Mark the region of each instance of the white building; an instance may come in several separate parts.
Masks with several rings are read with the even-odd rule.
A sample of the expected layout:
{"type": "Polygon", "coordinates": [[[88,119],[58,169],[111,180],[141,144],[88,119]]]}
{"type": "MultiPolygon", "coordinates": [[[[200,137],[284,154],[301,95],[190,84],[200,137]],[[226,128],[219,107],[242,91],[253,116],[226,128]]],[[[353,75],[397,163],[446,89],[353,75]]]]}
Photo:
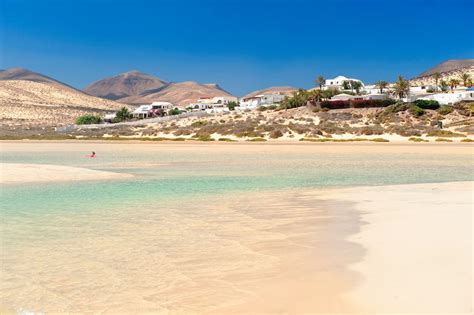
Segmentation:
{"type": "Polygon", "coordinates": [[[324,85],[322,89],[324,90],[331,89],[343,90],[343,87],[344,81],[356,81],[361,83],[362,85],[361,90],[364,89],[365,85],[364,84],[361,80],[352,78],[348,78],[344,76],[338,76],[332,79],[326,79],[324,85]]]}
{"type": "Polygon", "coordinates": [[[423,86],[410,86],[409,90],[409,94],[413,95],[418,94],[426,94],[437,90],[437,87],[434,85],[427,85],[423,86]]]}
{"type": "Polygon", "coordinates": [[[418,97],[417,99],[428,100],[433,100],[438,101],[439,104],[444,105],[453,104],[462,101],[474,101],[474,90],[466,90],[464,91],[456,91],[453,93],[441,93],[426,95],[422,97],[418,97]]]}
{"type": "Polygon", "coordinates": [[[164,102],[158,101],[160,102],[153,102],[152,104],[148,105],[141,105],[136,109],[132,112],[133,117],[138,118],[147,118],[165,115],[167,114],[167,112],[175,107],[172,103],[168,102],[164,102]]]}
{"type": "Polygon", "coordinates": [[[207,103],[191,103],[187,108],[194,112],[199,111],[205,111],[209,109],[211,109],[213,104],[207,103]]]}
{"type": "Polygon", "coordinates": [[[242,98],[240,102],[240,108],[243,109],[253,109],[260,106],[266,106],[275,105],[281,103],[285,97],[285,95],[281,94],[260,94],[262,95],[251,96],[253,97],[242,98]]]}
{"type": "Polygon", "coordinates": [[[359,97],[364,100],[383,100],[388,98],[389,97],[385,94],[375,93],[369,93],[371,94],[366,94],[359,97]]]}
{"type": "Polygon", "coordinates": [[[112,123],[116,117],[116,113],[109,113],[104,116],[104,121],[110,123],[112,123]]]}
{"type": "Polygon", "coordinates": [[[165,102],[159,101],[157,102],[153,102],[151,105],[153,109],[160,109],[166,111],[170,110],[174,108],[175,108],[174,104],[173,104],[169,102],[165,102]]]}
{"type": "Polygon", "coordinates": [[[150,111],[152,108],[152,106],[150,105],[140,105],[139,107],[135,109],[132,113],[133,117],[138,118],[148,118],[149,116],[150,111]]]}
{"type": "Polygon", "coordinates": [[[233,96],[216,96],[211,99],[211,103],[216,104],[227,104],[231,102],[238,102],[238,98],[233,96]]]}

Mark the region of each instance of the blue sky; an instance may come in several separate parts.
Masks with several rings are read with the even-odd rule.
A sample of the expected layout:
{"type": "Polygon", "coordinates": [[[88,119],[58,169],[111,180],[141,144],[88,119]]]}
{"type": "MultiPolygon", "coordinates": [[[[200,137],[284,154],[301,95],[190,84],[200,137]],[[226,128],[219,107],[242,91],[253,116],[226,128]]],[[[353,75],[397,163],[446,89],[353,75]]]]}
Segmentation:
{"type": "Polygon", "coordinates": [[[314,85],[314,78],[321,73],[327,78],[341,74],[359,78],[368,83],[383,79],[392,82],[399,73],[409,78],[447,59],[474,58],[474,23],[472,18],[474,0],[431,1],[415,0],[356,0],[311,1],[305,0],[252,0],[151,1],[139,0],[78,0],[70,1],[0,0],[0,68],[22,67],[51,76],[79,88],[99,79],[135,69],[152,74],[169,81],[195,80],[204,83],[217,83],[234,94],[241,95],[253,90],[275,85],[289,85],[308,88],[314,85]]]}

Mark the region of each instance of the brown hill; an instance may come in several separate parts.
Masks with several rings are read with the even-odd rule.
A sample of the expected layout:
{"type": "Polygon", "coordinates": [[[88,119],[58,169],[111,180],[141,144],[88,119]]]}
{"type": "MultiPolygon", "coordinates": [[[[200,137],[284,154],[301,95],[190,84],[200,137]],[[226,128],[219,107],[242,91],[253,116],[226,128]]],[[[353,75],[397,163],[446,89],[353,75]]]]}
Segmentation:
{"type": "Polygon", "coordinates": [[[88,94],[108,99],[115,100],[126,97],[139,95],[141,93],[148,90],[160,88],[168,84],[166,81],[164,81],[157,77],[139,72],[135,70],[100,80],[89,85],[83,90],[88,94]]]}
{"type": "Polygon", "coordinates": [[[297,88],[289,86],[278,86],[274,87],[271,87],[264,89],[254,91],[244,96],[244,98],[251,97],[262,94],[278,94],[289,95],[293,92],[297,90],[297,88]]]}
{"type": "MultiPolygon", "coordinates": [[[[459,80],[461,87],[463,84],[462,78],[463,74],[468,74],[471,79],[474,79],[474,66],[467,67],[461,68],[458,69],[440,73],[441,76],[437,83],[440,84],[441,80],[448,82],[452,79],[456,79],[459,80]]],[[[414,86],[433,85],[436,84],[436,80],[433,73],[433,75],[429,75],[417,78],[410,80],[410,85],[414,86]]]]}
{"type": "Polygon", "coordinates": [[[0,82],[0,124],[13,123],[32,124],[55,125],[71,123],[78,117],[86,113],[98,113],[102,114],[108,111],[115,111],[123,107],[123,104],[88,95],[79,91],[49,83],[41,83],[25,80],[4,80],[0,82]]]}
{"type": "Polygon", "coordinates": [[[71,90],[78,91],[78,90],[64,83],[42,74],[31,71],[27,69],[21,68],[11,68],[4,70],[0,70],[0,80],[23,80],[49,84],[56,86],[60,88],[65,88],[71,90]]]}
{"type": "Polygon", "coordinates": [[[169,84],[161,88],[146,91],[136,96],[132,96],[124,98],[118,100],[119,102],[129,104],[147,104],[156,101],[167,101],[177,105],[186,106],[202,97],[227,96],[231,96],[231,94],[220,87],[216,84],[202,84],[192,81],[185,81],[187,82],[173,83],[169,84]]]}
{"type": "Polygon", "coordinates": [[[457,70],[462,68],[474,66],[474,59],[461,59],[459,60],[448,60],[439,64],[436,66],[420,74],[417,78],[428,76],[438,72],[439,73],[449,72],[452,71],[457,70]]]}

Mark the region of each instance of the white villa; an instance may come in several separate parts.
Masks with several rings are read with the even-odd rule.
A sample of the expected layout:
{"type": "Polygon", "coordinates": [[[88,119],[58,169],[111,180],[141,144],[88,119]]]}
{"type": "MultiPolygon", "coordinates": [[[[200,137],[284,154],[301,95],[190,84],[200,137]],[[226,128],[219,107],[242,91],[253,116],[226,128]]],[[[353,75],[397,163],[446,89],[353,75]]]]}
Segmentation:
{"type": "Polygon", "coordinates": [[[260,106],[268,106],[278,104],[285,98],[285,95],[281,94],[260,94],[262,95],[251,96],[253,97],[242,98],[240,102],[240,108],[243,109],[253,109],[260,106]]]}
{"type": "Polygon", "coordinates": [[[211,100],[213,104],[227,104],[231,102],[238,102],[238,98],[234,96],[215,96],[217,97],[213,97],[211,100]]]}
{"type": "Polygon", "coordinates": [[[160,115],[161,113],[165,113],[166,114],[167,112],[175,107],[172,103],[168,102],[153,102],[152,104],[148,105],[141,105],[132,112],[133,117],[138,118],[145,118],[154,117],[160,115]]]}
{"type": "Polygon", "coordinates": [[[357,81],[361,83],[363,88],[365,87],[364,83],[361,80],[352,78],[348,78],[344,76],[338,76],[332,79],[327,79],[326,78],[325,83],[322,88],[324,90],[330,89],[334,89],[343,90],[343,82],[346,81],[357,81]]]}
{"type": "Polygon", "coordinates": [[[452,93],[444,93],[430,94],[422,97],[418,97],[417,99],[428,100],[433,100],[438,101],[439,104],[444,105],[453,104],[462,101],[474,101],[474,89],[471,90],[469,89],[462,91],[455,91],[452,93]]]}

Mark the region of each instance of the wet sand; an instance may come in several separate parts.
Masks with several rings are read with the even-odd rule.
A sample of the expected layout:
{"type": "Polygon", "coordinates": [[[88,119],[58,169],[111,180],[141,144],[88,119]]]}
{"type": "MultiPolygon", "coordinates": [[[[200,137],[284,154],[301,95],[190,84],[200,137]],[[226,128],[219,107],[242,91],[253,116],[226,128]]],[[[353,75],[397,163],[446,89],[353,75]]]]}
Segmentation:
{"type": "Polygon", "coordinates": [[[10,185],[11,184],[33,183],[48,182],[61,182],[80,181],[85,180],[89,181],[94,180],[105,180],[129,178],[133,176],[129,174],[95,170],[84,168],[66,166],[39,164],[9,163],[0,163],[0,184],[10,185]]]}
{"type": "MultiPolygon", "coordinates": [[[[472,182],[359,187],[340,189],[300,189],[239,193],[171,203],[144,204],[130,211],[104,207],[100,212],[55,213],[17,220],[2,226],[2,271],[0,275],[0,302],[8,309],[51,312],[99,313],[211,314],[434,313],[467,314],[472,311],[472,182]]],[[[373,152],[437,152],[442,146],[425,147],[420,145],[382,147],[377,145],[329,145],[314,146],[298,145],[282,145],[278,152],[303,152],[310,150],[349,154],[370,148],[373,152]]],[[[258,153],[267,148],[257,145],[167,144],[163,146],[193,153],[196,148],[216,147],[213,152],[231,152],[235,149],[258,153]]],[[[120,146],[125,150],[162,150],[163,145],[140,144],[135,146],[120,146]]],[[[467,145],[450,145],[450,155],[463,154],[473,149],[467,145]]],[[[67,143],[68,149],[81,152],[90,148],[92,143],[67,143]]],[[[118,145],[113,143],[100,143],[100,152],[106,152],[118,145]]],[[[60,150],[65,144],[44,145],[43,150],[60,150]]],[[[12,144],[13,150],[28,150],[30,144],[12,144]]]]}

